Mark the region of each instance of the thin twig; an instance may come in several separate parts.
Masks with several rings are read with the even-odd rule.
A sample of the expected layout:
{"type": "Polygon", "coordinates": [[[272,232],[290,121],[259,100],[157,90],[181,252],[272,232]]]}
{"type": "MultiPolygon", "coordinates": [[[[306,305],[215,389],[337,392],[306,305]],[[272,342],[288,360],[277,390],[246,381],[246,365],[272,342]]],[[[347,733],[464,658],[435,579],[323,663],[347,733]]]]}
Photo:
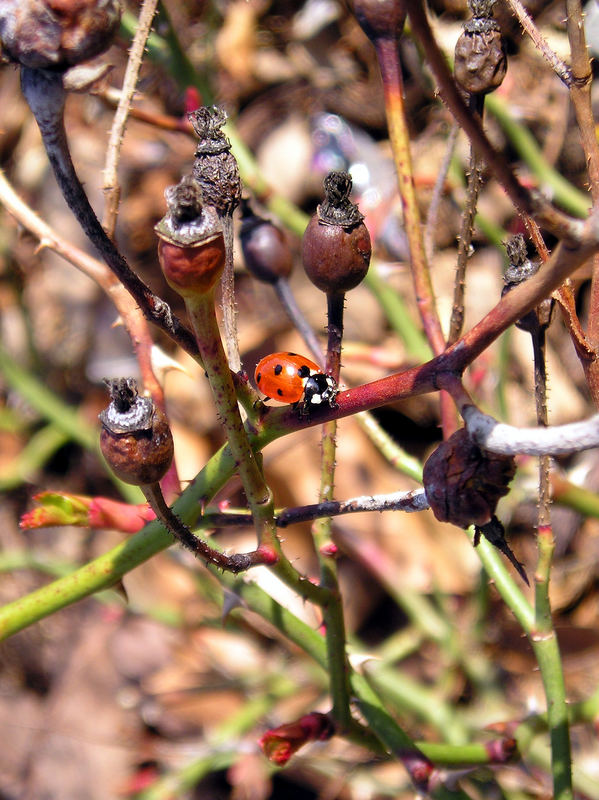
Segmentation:
{"type": "Polygon", "coordinates": [[[268,548],[259,547],[251,552],[228,555],[211,547],[202,538],[195,536],[166,503],[159,484],[155,483],[141,487],[145,497],[156,516],[179,543],[198,558],[219,568],[236,574],[247,570],[254,566],[266,564],[273,565],[273,552],[268,548]]]}
{"type": "Polygon", "coordinates": [[[522,27],[532,40],[537,51],[541,53],[554,71],[567,86],[571,86],[573,79],[572,71],[550,46],[536,26],[533,20],[519,0],[506,0],[506,1],[519,21],[522,27]]]}
{"type": "Polygon", "coordinates": [[[417,303],[425,333],[433,351],[437,355],[445,350],[445,341],[437,311],[430,274],[425,254],[420,217],[415,190],[409,138],[403,93],[403,84],[398,55],[397,43],[390,39],[381,39],[377,44],[377,53],[382,76],[389,133],[403,206],[404,223],[410,249],[411,272],[417,303]]]}
{"type": "Polygon", "coordinates": [[[120,198],[120,187],[118,181],[117,173],[122,141],[131,103],[137,82],[147,40],[155,13],[158,0],[143,0],[138,20],[137,29],[129,52],[129,56],[116,112],[114,116],[107,147],[103,187],[106,197],[106,203],[102,224],[108,236],[113,239],[120,198]]]}
{"type": "Polygon", "coordinates": [[[434,254],[434,242],[435,226],[437,225],[439,208],[448,174],[453,156],[460,128],[454,121],[451,126],[445,148],[444,156],[441,164],[433,187],[431,199],[428,209],[424,231],[424,246],[427,262],[431,264],[434,254]]]}
{"type": "MultiPolygon", "coordinates": [[[[400,491],[387,494],[357,496],[344,501],[331,500],[307,505],[283,509],[274,514],[277,527],[284,528],[290,525],[313,520],[326,516],[333,517],[356,513],[392,511],[415,512],[429,508],[428,502],[422,488],[409,491],[400,491]]],[[[251,511],[235,510],[219,512],[207,508],[202,518],[205,524],[212,527],[246,526],[252,524],[251,511]]]]}
{"type": "MultiPolygon", "coordinates": [[[[570,86],[570,96],[576,116],[582,144],[588,167],[590,190],[594,209],[599,205],[599,144],[596,137],[595,123],[591,100],[591,83],[592,75],[591,66],[587,50],[582,5],[578,0],[566,0],[567,29],[571,52],[573,80],[570,86]]],[[[597,357],[599,350],[599,255],[594,256],[589,304],[587,338],[589,343],[595,354],[595,358],[585,365],[585,374],[595,405],[599,408],[599,364],[597,357]]]]}
{"type": "MultiPolygon", "coordinates": [[[[411,273],[415,296],[424,332],[434,354],[439,355],[445,350],[445,340],[439,317],[428,263],[426,257],[418,203],[415,190],[413,168],[410,149],[410,140],[404,98],[403,78],[399,61],[397,40],[382,38],[375,43],[382,77],[389,134],[403,207],[404,223],[410,250],[411,273]]],[[[450,399],[441,391],[440,400],[442,427],[446,439],[454,432],[457,422],[450,399]]]]}
{"type": "Polygon", "coordinates": [[[471,146],[466,198],[466,202],[462,213],[458,247],[458,252],[450,327],[447,341],[448,345],[454,344],[462,333],[464,320],[464,304],[466,280],[466,270],[471,254],[471,247],[474,222],[482,180],[482,162],[477,156],[475,149],[471,146]]]}
{"type": "MultiPolygon", "coordinates": [[[[349,672],[346,650],[346,638],[344,614],[338,580],[336,559],[337,551],[331,540],[331,517],[327,515],[316,519],[312,527],[312,534],[320,565],[320,585],[332,593],[331,601],[323,609],[332,705],[332,714],[341,731],[349,730],[351,722],[349,672]]],[[[327,296],[328,337],[326,359],[326,371],[338,384],[340,375],[345,294],[330,292],[327,296]]],[[[322,426],[321,443],[322,451],[321,460],[319,502],[324,503],[333,502],[336,457],[336,442],[337,420],[329,420],[322,426]]]]}
{"type": "Polygon", "coordinates": [[[324,366],[325,358],[320,342],[314,331],[298,305],[296,301],[288,280],[286,277],[281,277],[274,283],[273,287],[285,311],[305,343],[308,347],[316,361],[320,366],[324,366]]]}

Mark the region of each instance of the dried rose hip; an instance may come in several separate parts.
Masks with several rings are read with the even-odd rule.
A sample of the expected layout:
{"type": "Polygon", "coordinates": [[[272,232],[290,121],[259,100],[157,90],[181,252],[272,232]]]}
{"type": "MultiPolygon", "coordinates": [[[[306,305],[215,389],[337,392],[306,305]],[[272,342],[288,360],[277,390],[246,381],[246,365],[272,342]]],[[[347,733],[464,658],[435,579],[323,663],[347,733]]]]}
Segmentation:
{"type": "Polygon", "coordinates": [[[127,483],[142,486],[153,484],[159,481],[167,473],[173,458],[173,440],[166,416],[149,398],[139,396],[135,380],[131,378],[120,378],[106,381],[111,397],[110,405],[99,415],[102,426],[100,441],[101,451],[108,464],[117,477],[127,483]]]}
{"type": "Polygon", "coordinates": [[[492,520],[499,499],[509,492],[509,484],[517,470],[514,458],[481,450],[463,427],[438,446],[424,464],[423,479],[426,496],[438,521],[450,522],[464,529],[472,524],[481,526],[492,520]]]}
{"type": "Polygon", "coordinates": [[[311,219],[304,234],[302,242],[302,255],[305,271],[310,280],[320,289],[328,294],[335,293],[340,294],[348,291],[357,286],[364,278],[368,270],[371,254],[371,242],[369,233],[363,221],[363,216],[356,205],[349,200],[352,184],[350,174],[343,172],[331,172],[324,180],[325,199],[311,219]]]}
{"type": "Polygon", "coordinates": [[[463,32],[456,43],[454,61],[454,70],[455,80],[462,89],[472,95],[483,95],[493,91],[501,85],[507,71],[507,56],[499,24],[492,18],[492,10],[495,0],[468,0],[474,17],[465,23],[463,32]]]}
{"type": "Polygon", "coordinates": [[[159,238],[158,251],[159,261],[165,278],[171,287],[183,297],[204,294],[213,289],[223,272],[225,261],[225,246],[221,222],[213,206],[205,205],[202,190],[197,180],[191,175],[187,175],[176,185],[168,188],[165,193],[168,208],[168,212],[154,228],[159,238]]]}
{"type": "Polygon", "coordinates": [[[42,69],[66,70],[103,52],[110,44],[119,24],[122,9],[119,0],[4,0],[0,5],[0,38],[4,55],[26,67],[42,69]]]}

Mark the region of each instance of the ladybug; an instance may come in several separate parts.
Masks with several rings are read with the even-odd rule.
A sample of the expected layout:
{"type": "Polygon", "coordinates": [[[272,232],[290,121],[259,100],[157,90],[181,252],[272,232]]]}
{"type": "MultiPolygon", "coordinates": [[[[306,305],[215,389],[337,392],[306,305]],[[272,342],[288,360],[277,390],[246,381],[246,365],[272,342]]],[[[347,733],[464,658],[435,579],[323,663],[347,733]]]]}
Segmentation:
{"type": "Polygon", "coordinates": [[[256,365],[255,376],[256,385],[267,397],[288,403],[297,404],[302,415],[308,415],[315,407],[326,404],[332,408],[336,407],[335,398],[338,392],[336,383],[332,377],[323,373],[317,364],[305,357],[292,352],[276,352],[265,357],[256,365]]]}

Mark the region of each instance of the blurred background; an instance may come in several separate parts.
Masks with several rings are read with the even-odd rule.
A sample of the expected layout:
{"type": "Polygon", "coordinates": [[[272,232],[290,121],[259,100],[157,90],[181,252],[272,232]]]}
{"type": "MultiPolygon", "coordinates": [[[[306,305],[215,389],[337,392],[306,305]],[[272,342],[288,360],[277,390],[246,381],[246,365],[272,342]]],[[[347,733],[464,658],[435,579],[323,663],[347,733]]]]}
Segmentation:
{"type": "MultiPolygon", "coordinates": [[[[59,612],[2,643],[0,681],[0,797],[7,800],[135,797],[258,800],[372,800],[413,795],[404,770],[340,739],[309,746],[278,772],[267,762],[256,744],[264,731],[314,709],[328,711],[325,674],[256,614],[224,605],[222,589],[198,562],[175,546],[127,575],[122,585],[59,612]]],[[[154,124],[164,117],[183,123],[186,112],[201,104],[222,104],[272,190],[310,215],[322,197],[322,177],[332,169],[347,169],[373,238],[375,258],[368,281],[347,295],[342,380],[347,386],[367,382],[427,359],[411,283],[378,67],[372,46],[343,1],[161,0],[133,105],[146,119],[129,118],[119,166],[122,197],[115,238],[135,271],[183,317],[182,302],[165,285],[157,262],[154,226],[165,212],[164,190],[192,167],[194,134],[154,124]]],[[[22,531],[17,524],[39,490],[120,497],[93,445],[106,396],[102,377],[138,374],[131,347],[110,300],[92,281],[40,244],[0,207],[0,491],[0,600],[8,603],[111,548],[125,534],[68,526],[22,531]],[[41,405],[27,399],[11,365],[40,385],[81,425],[81,439],[67,436],[50,423],[41,405]]],[[[389,708],[414,738],[460,743],[544,709],[544,694],[530,646],[487,578],[465,533],[424,513],[355,514],[333,522],[352,658],[382,662],[389,708]]],[[[570,700],[582,700],[596,690],[599,677],[598,587],[599,526],[593,517],[556,503],[551,511],[558,546],[551,591],[570,700]]],[[[566,91],[499,2],[496,11],[509,52],[508,73],[495,101],[534,137],[545,161],[582,193],[586,192],[586,165],[566,91]]],[[[0,69],[0,165],[22,198],[66,240],[90,249],[59,194],[34,121],[20,94],[18,70],[9,64],[0,69]]],[[[93,206],[101,218],[106,144],[140,4],[130,1],[114,46],[94,63],[111,65],[90,91],[70,94],[65,118],[73,159],[93,206]]],[[[183,369],[164,368],[164,382],[180,477],[190,482],[223,440],[202,369],[156,330],[156,345],[183,369]]],[[[416,183],[423,219],[427,217],[453,125],[415,43],[406,34],[401,47],[416,183]]],[[[531,337],[513,329],[484,353],[470,372],[469,385],[483,409],[514,425],[535,425],[531,337]]],[[[511,206],[493,179],[485,176],[467,281],[466,331],[494,306],[501,295],[505,236],[520,231],[511,206]]],[[[251,377],[257,360],[276,350],[310,354],[270,287],[246,272],[237,240],[235,258],[239,333],[244,368],[251,377]]],[[[340,420],[335,495],[338,499],[414,488],[419,484],[384,457],[356,418],[340,420]]],[[[459,133],[438,207],[426,232],[441,319],[448,324],[469,144],[459,133]]],[[[278,508],[316,503],[319,488],[320,432],[314,428],[276,441],[264,451],[264,468],[278,508]]],[[[576,421],[592,413],[581,367],[559,317],[548,332],[550,422],[576,421]]],[[[373,414],[386,433],[418,464],[440,440],[438,398],[429,395],[384,407],[373,414]]],[[[472,797],[549,797],[546,743],[541,741],[522,764],[472,772],[466,779],[472,797]]],[[[522,458],[512,492],[499,506],[511,546],[530,574],[534,573],[537,468],[534,459],[522,458]]],[[[287,231],[296,262],[290,283],[296,301],[324,345],[326,298],[302,275],[297,232],[287,231]]],[[[526,5],[556,52],[568,53],[563,2],[531,2],[526,5]]],[[[432,1],[437,38],[449,53],[469,13],[465,0],[432,1]]],[[[573,730],[576,761],[588,778],[581,796],[599,798],[597,743],[588,725],[573,730]]],[[[309,522],[284,529],[284,550],[300,571],[318,575],[309,522]]],[[[599,486],[598,456],[592,451],[556,465],[556,473],[595,491],[599,486]]],[[[316,629],[319,615],[260,568],[251,578],[316,629]]],[[[517,162],[519,176],[532,185],[541,183],[491,110],[485,120],[491,139],[517,162]]],[[[238,528],[214,532],[220,544],[237,552],[253,548],[254,531],[238,528]]],[[[234,480],[215,499],[236,507],[245,501],[234,480]]],[[[584,320],[588,274],[575,275],[579,310],[584,320]]],[[[268,216],[267,198],[243,186],[256,212],[268,216]]]]}

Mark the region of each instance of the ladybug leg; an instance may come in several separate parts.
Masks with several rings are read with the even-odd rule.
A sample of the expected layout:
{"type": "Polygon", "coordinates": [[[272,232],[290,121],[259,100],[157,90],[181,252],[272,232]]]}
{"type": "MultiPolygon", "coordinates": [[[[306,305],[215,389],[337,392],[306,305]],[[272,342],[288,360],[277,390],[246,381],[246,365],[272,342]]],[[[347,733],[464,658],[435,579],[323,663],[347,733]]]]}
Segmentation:
{"type": "Polygon", "coordinates": [[[267,410],[271,408],[271,407],[267,405],[267,401],[271,399],[267,395],[262,399],[258,399],[254,401],[253,408],[254,410],[260,412],[258,413],[264,414],[267,410]]]}
{"type": "Polygon", "coordinates": [[[310,410],[309,406],[306,401],[302,399],[292,404],[293,408],[298,412],[298,416],[302,419],[308,418],[310,415],[310,410]]]}

